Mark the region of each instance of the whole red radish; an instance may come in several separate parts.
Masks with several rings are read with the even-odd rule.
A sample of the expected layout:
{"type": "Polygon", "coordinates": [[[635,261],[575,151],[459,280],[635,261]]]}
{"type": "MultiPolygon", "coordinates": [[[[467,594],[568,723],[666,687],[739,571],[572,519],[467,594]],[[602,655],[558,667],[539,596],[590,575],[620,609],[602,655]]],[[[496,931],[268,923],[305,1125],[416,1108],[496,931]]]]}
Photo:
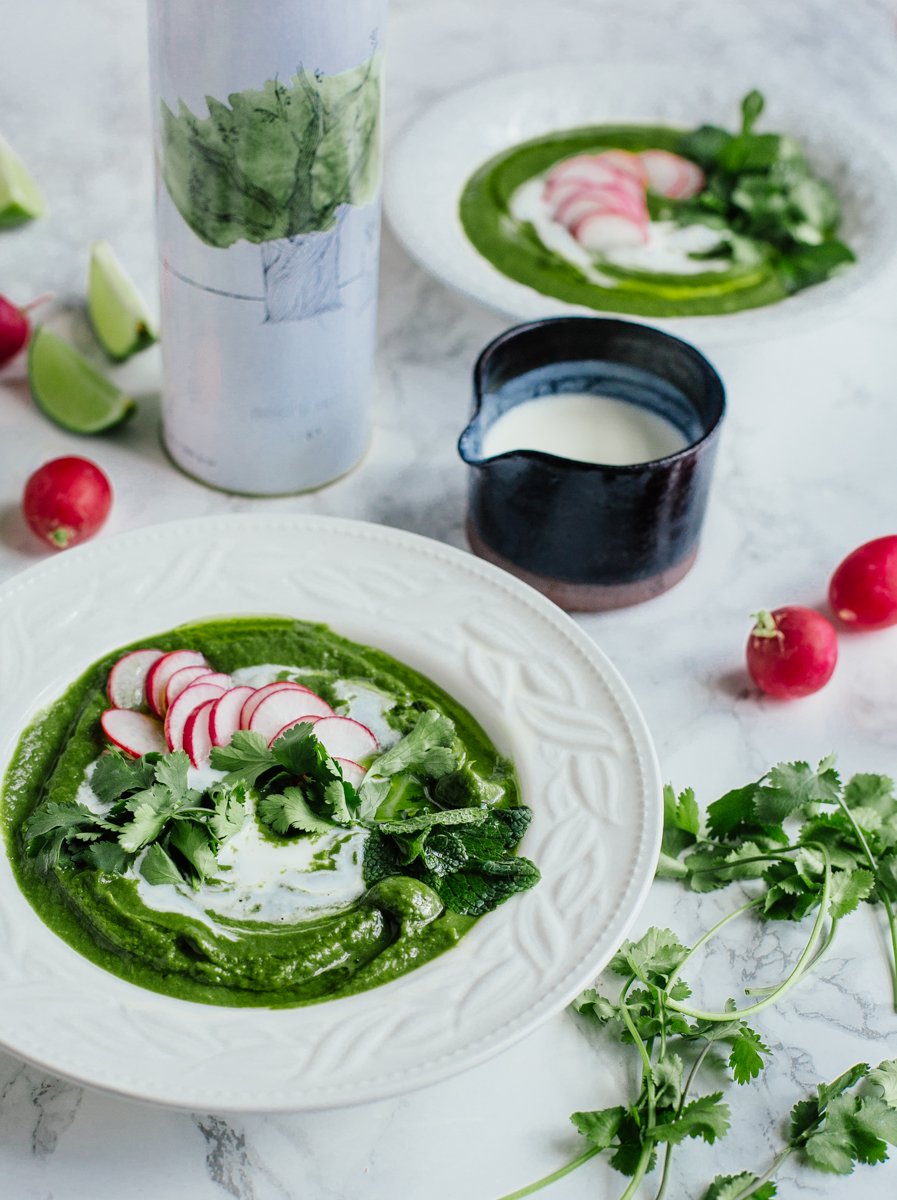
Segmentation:
{"type": "Polygon", "coordinates": [[[0,295],[0,368],[14,357],[25,345],[30,335],[31,327],[25,312],[0,295]]]}
{"type": "Polygon", "coordinates": [[[54,549],[65,549],[84,541],[96,534],[107,518],[112,504],[112,488],[106,475],[93,463],[83,458],[71,456],[53,460],[45,464],[29,478],[25,488],[22,505],[25,518],[32,531],[54,549]]]}
{"type": "Polygon", "coordinates": [[[829,588],[829,599],[833,610],[844,623],[854,629],[868,631],[882,629],[897,623],[897,536],[892,535],[873,540],[860,546],[844,559],[833,574],[829,588]]]}
{"type": "Polygon", "coordinates": [[[757,623],[749,636],[746,653],[748,670],[752,680],[765,692],[780,699],[792,699],[807,696],[821,689],[832,676],[837,660],[837,636],[834,628],[826,618],[814,610],[800,606],[784,606],[771,612],[763,611],[753,615],[757,623]]]}

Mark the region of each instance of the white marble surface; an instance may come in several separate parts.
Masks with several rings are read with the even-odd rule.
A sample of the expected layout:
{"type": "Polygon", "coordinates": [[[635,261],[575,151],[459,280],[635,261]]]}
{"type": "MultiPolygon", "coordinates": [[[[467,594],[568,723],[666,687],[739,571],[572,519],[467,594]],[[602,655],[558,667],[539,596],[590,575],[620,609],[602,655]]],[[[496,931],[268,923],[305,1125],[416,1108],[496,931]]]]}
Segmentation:
{"type": "MultiPolygon", "coordinates": [[[[764,345],[714,349],[713,357],[729,388],[730,408],[701,554],[693,572],[673,592],[639,609],[581,620],[631,684],[653,731],[665,777],[695,786],[703,803],[757,775],[778,758],[817,757],[836,748],[843,770],[897,771],[897,631],[842,638],[839,671],[824,693],[790,706],[757,699],[740,666],[749,613],[762,605],[821,602],[830,570],[853,545],[897,528],[894,451],[897,441],[897,280],[888,305],[873,311],[858,306],[816,332],[764,345]]],[[[454,1081],[397,1100],[340,1112],[243,1118],[150,1109],[83,1090],[0,1055],[0,1189],[5,1200],[210,1200],[227,1195],[243,1200],[491,1200],[559,1166],[579,1148],[567,1114],[618,1102],[632,1079],[632,1058],[564,1013],[514,1049],[454,1081]]],[[[39,417],[14,371],[0,388],[0,579],[31,565],[43,554],[17,515],[23,481],[43,460],[64,453],[89,454],[111,474],[118,500],[106,533],[183,516],[260,508],[333,513],[386,522],[462,545],[464,474],[453,444],[467,416],[470,366],[503,321],[431,283],[385,233],[384,237],[376,437],[362,468],[328,491],[295,500],[251,501],[217,495],[173,472],[158,447],[155,355],[150,351],[121,372],[142,395],[141,415],[130,427],[89,443],[65,434],[39,417]]],[[[756,66],[766,82],[826,97],[897,157],[897,5],[884,0],[588,0],[394,0],[389,35],[390,129],[451,88],[502,70],[570,60],[652,58],[696,69],[701,59],[756,66]]],[[[82,290],[88,240],[108,236],[147,294],[155,289],[143,6],[135,0],[35,0],[3,12],[0,42],[0,128],[27,158],[47,193],[53,214],[38,225],[0,237],[0,291],[23,303],[43,289],[74,297],[82,290]]],[[[700,1197],[713,1174],[763,1167],[780,1141],[785,1113],[812,1083],[854,1063],[897,1055],[897,1028],[881,957],[882,927],[869,907],[848,919],[833,954],[815,976],[755,1022],[777,1054],[761,1081],[744,1090],[729,1087],[733,1131],[712,1149],[691,1142],[679,1152],[671,1197],[700,1197]]],[[[791,926],[759,927],[747,920],[724,939],[694,982],[715,1003],[747,986],[777,979],[794,956],[801,935],[791,926]]],[[[689,941],[737,901],[736,890],[700,898],[657,884],[638,925],[669,924],[689,941]]],[[[786,1166],[780,1195],[892,1197],[897,1183],[894,1165],[861,1168],[846,1180],[786,1166]]],[[[545,1193],[559,1200],[619,1195],[622,1178],[596,1159],[545,1193]]]]}

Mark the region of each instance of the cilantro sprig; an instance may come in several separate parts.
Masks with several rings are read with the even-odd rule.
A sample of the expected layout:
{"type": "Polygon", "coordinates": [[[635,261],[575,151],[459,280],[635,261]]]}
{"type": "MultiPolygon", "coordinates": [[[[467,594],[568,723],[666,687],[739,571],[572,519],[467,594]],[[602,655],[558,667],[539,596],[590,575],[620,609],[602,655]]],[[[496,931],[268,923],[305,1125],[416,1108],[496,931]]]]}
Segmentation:
{"type": "Polygon", "coordinates": [[[834,923],[854,911],[861,902],[882,905],[888,920],[891,944],[889,970],[897,1009],[897,925],[893,906],[897,899],[897,801],[890,777],[858,773],[844,786],[834,766],[834,756],[827,757],[814,770],[805,762],[779,763],[758,780],[731,791],[707,807],[707,832],[701,833],[691,791],[675,798],[672,788],[665,789],[664,837],[658,877],[678,879],[699,893],[717,890],[737,881],[756,880],[762,891],[753,903],[762,918],[799,921],[822,904],[828,863],[831,867],[827,906],[834,923]]]}

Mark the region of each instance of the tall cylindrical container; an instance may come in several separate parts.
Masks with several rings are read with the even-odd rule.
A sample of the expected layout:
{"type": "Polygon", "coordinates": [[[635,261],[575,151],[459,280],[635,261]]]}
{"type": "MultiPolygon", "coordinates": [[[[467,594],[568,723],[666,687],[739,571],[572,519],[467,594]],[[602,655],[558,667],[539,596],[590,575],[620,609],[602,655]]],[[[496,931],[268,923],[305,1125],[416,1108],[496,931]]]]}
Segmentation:
{"type": "Polygon", "coordinates": [[[275,494],[315,488],[340,476],[358,461],[367,446],[374,349],[379,245],[383,38],[387,0],[149,0],[151,87],[155,118],[158,228],[162,293],[163,431],[168,453],[186,472],[216,487],[248,494],[275,494]]]}

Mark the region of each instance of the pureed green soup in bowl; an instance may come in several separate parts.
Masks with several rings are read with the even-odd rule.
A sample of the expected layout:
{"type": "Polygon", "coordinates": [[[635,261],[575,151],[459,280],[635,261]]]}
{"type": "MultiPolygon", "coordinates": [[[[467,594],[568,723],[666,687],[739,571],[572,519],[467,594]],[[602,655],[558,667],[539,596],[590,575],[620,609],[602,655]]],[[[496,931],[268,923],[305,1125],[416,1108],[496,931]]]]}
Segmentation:
{"type": "Polygon", "coordinates": [[[406,973],[451,948],[479,917],[539,880],[538,868],[515,852],[532,814],[520,801],[514,766],[500,755],[472,715],[437,685],[385,653],[340,637],[325,626],[276,617],[249,617],[193,623],[111,653],[93,665],[23,733],[6,775],[1,803],[8,851],[19,886],[45,923],[86,958],[130,982],[172,996],[215,1005],[277,1007],[303,1005],[364,991],[406,973]]]}
{"type": "Polygon", "coordinates": [[[814,175],[797,142],[787,135],[753,131],[764,100],[754,91],[742,103],[742,129],[736,134],[710,124],[688,130],[648,124],[602,124],[557,131],[514,146],[488,160],[468,179],[460,200],[460,222],[470,243],[503,274],[547,296],[602,311],[635,314],[651,318],[718,315],[769,305],[825,280],[855,262],[851,249],[837,238],[840,206],[828,182],[814,175]]]}

